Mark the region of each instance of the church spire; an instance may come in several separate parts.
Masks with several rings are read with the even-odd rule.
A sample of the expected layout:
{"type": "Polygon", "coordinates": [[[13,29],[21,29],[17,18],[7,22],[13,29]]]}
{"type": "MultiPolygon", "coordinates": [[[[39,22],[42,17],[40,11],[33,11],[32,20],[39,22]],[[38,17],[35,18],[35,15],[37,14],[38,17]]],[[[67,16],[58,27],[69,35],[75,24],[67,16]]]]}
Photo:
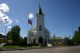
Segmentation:
{"type": "Polygon", "coordinates": [[[38,12],[40,15],[44,15],[43,14],[40,4],[40,0],[39,2],[39,8],[38,12]]]}

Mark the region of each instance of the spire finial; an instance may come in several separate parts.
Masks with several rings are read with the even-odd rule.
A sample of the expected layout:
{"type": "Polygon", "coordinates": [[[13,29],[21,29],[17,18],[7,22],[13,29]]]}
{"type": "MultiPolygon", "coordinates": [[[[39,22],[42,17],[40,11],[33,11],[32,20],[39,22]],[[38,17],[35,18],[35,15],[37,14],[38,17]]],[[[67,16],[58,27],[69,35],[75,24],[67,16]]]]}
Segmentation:
{"type": "Polygon", "coordinates": [[[39,1],[39,9],[40,7],[40,0],[39,1]]]}
{"type": "Polygon", "coordinates": [[[39,1],[39,8],[38,13],[42,15],[43,15],[42,10],[40,4],[40,0],[39,1]]]}

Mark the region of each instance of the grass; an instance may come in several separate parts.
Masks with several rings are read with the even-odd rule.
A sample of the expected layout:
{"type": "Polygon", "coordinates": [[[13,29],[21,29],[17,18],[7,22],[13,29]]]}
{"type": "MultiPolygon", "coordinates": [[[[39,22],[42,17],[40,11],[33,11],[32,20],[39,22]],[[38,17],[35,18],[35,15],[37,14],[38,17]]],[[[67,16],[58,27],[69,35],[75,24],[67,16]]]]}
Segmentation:
{"type": "Polygon", "coordinates": [[[22,46],[11,45],[9,46],[4,46],[0,48],[22,48],[22,46]]]}
{"type": "Polygon", "coordinates": [[[20,48],[39,48],[39,46],[29,46],[31,47],[27,46],[19,46],[15,45],[12,45],[8,46],[4,46],[0,48],[11,48],[15,49],[20,48]]]}

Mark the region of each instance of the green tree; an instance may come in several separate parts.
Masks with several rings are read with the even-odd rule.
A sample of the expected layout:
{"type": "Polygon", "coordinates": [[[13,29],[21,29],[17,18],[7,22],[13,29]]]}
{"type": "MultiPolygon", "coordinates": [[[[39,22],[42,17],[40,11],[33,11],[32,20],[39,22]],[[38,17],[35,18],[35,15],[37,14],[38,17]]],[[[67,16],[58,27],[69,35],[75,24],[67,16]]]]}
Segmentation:
{"type": "Polygon", "coordinates": [[[24,37],[24,44],[27,45],[27,37],[24,37]]]}
{"type": "Polygon", "coordinates": [[[3,43],[7,43],[7,37],[1,34],[0,35],[0,43],[5,42],[3,43]]]}
{"type": "Polygon", "coordinates": [[[80,40],[80,32],[76,31],[75,31],[74,35],[72,39],[72,40],[75,44],[79,44],[80,40]]]}
{"type": "Polygon", "coordinates": [[[14,43],[16,44],[19,43],[20,39],[20,27],[16,25],[17,26],[13,26],[11,30],[7,33],[8,40],[10,40],[14,43]]]}
{"type": "Polygon", "coordinates": [[[27,37],[22,38],[21,36],[20,38],[20,43],[19,41],[20,44],[19,45],[23,46],[27,46],[27,37]]]}
{"type": "Polygon", "coordinates": [[[0,34],[0,38],[2,38],[2,36],[4,35],[0,34]]]}
{"type": "Polygon", "coordinates": [[[19,45],[24,45],[24,40],[21,36],[20,38],[19,45]]]}
{"type": "Polygon", "coordinates": [[[74,43],[75,44],[80,44],[80,28],[79,26],[78,31],[75,31],[74,35],[72,39],[72,40],[74,43]]]}
{"type": "Polygon", "coordinates": [[[0,34],[0,43],[2,43],[2,36],[4,35],[0,34]]]}
{"type": "Polygon", "coordinates": [[[68,45],[73,45],[72,41],[71,41],[70,37],[65,37],[64,40],[65,40],[65,44],[68,45]]]}
{"type": "Polygon", "coordinates": [[[12,37],[11,32],[10,30],[7,34],[7,36],[8,40],[12,40],[12,37]]]}

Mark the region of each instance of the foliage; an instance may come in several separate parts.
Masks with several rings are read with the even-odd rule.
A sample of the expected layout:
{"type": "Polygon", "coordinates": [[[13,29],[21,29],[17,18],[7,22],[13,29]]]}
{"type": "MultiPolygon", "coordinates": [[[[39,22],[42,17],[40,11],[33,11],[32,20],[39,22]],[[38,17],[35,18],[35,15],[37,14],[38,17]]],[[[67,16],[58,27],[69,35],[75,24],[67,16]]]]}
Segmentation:
{"type": "Polygon", "coordinates": [[[20,38],[19,45],[22,46],[27,46],[27,37],[22,38],[21,36],[20,38]]]}
{"type": "Polygon", "coordinates": [[[20,27],[16,25],[17,26],[13,26],[11,30],[7,33],[8,40],[10,40],[14,43],[16,44],[19,43],[20,37],[20,27]]]}
{"type": "Polygon", "coordinates": [[[78,31],[75,31],[74,35],[72,39],[72,40],[74,43],[75,44],[80,44],[80,28],[79,26],[78,31]]]}
{"type": "Polygon", "coordinates": [[[1,34],[0,35],[0,43],[3,43],[1,42],[6,43],[7,43],[7,37],[1,34]]]}
{"type": "Polygon", "coordinates": [[[65,44],[69,46],[69,45],[73,45],[72,40],[71,41],[70,37],[65,37],[64,40],[65,40],[65,44]]]}
{"type": "Polygon", "coordinates": [[[27,37],[24,37],[24,45],[27,45],[27,37]]]}
{"type": "Polygon", "coordinates": [[[0,38],[2,38],[2,36],[4,35],[0,34],[0,38]]]}
{"type": "Polygon", "coordinates": [[[72,39],[72,41],[76,44],[80,44],[80,32],[77,31],[76,30],[72,39]]]}

